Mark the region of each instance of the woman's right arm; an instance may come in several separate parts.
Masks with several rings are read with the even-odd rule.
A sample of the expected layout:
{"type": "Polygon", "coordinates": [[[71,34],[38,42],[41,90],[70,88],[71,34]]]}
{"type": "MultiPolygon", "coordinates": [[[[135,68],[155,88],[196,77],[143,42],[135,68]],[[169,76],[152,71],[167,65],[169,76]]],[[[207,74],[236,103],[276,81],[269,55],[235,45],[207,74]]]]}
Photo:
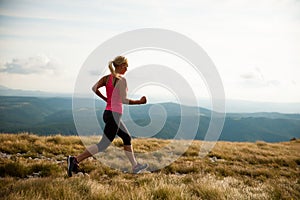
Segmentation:
{"type": "Polygon", "coordinates": [[[107,102],[107,97],[106,97],[99,91],[99,87],[100,88],[106,85],[107,76],[105,76],[101,78],[92,88],[93,92],[102,99],[106,102],[107,102]]]}

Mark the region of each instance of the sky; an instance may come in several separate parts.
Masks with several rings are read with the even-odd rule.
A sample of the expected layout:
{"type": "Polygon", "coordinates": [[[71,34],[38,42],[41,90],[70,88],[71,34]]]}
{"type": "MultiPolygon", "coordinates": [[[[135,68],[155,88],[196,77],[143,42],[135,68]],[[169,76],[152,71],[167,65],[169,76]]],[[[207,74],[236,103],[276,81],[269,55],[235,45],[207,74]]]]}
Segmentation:
{"type": "MultiPolygon", "coordinates": [[[[47,91],[45,92],[72,93],[79,72],[83,64],[90,54],[101,44],[111,38],[127,31],[144,28],[159,28],[171,30],[187,36],[202,47],[215,64],[222,81],[227,99],[235,99],[264,102],[285,103],[300,102],[300,8],[300,1],[296,0],[189,0],[184,1],[174,0],[159,1],[119,0],[104,1],[52,0],[0,0],[0,85],[14,89],[47,91]]],[[[151,59],[144,58],[148,52],[141,52],[136,55],[129,55],[131,66],[149,63],[151,59]]],[[[204,83],[200,83],[197,87],[203,87],[203,94],[198,94],[200,98],[209,95],[204,83]]],[[[165,56],[157,52],[150,55],[158,59],[165,56]]],[[[102,74],[94,76],[96,82],[102,74]]],[[[147,86],[143,89],[152,90],[147,86]]],[[[162,92],[156,97],[161,98],[162,92]]],[[[161,64],[160,60],[155,64],[161,64]]]]}

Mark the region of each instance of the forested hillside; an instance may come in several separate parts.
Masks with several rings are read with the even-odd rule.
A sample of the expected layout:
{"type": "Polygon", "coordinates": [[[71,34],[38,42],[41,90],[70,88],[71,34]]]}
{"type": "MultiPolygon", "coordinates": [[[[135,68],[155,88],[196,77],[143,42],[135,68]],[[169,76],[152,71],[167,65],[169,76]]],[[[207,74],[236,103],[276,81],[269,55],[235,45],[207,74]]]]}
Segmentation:
{"type": "MultiPolygon", "coordinates": [[[[41,135],[51,135],[59,133],[65,135],[73,135],[77,134],[76,128],[74,123],[72,109],[72,98],[48,98],[26,97],[3,97],[0,97],[0,132],[8,132],[13,133],[24,132],[32,132],[41,135]]],[[[267,113],[227,113],[223,130],[219,140],[234,141],[250,141],[252,142],[260,140],[270,142],[288,141],[292,138],[300,138],[300,114],[267,113]]],[[[158,105],[164,109],[167,116],[166,122],[159,132],[155,133],[153,137],[168,139],[173,138],[177,131],[181,120],[181,112],[180,105],[172,103],[163,103],[158,105]]],[[[184,117],[193,119],[196,112],[200,117],[199,127],[195,138],[201,140],[204,138],[210,121],[211,111],[205,108],[191,107],[184,106],[185,112],[184,117]]],[[[145,105],[141,106],[125,106],[125,111],[128,112],[135,123],[141,126],[145,126],[149,124],[151,120],[155,124],[155,116],[150,120],[149,110],[153,105],[145,105]]],[[[100,126],[103,127],[102,114],[104,107],[103,101],[95,100],[95,108],[89,107],[84,107],[84,111],[88,115],[91,111],[95,110],[100,126]]],[[[135,133],[133,124],[125,115],[123,119],[134,136],[140,137],[147,136],[148,133],[135,133]]],[[[101,134],[102,131],[95,128],[95,124],[85,124],[90,128],[86,130],[86,135],[101,134]]],[[[186,133],[183,139],[190,139],[191,133],[186,133]]]]}

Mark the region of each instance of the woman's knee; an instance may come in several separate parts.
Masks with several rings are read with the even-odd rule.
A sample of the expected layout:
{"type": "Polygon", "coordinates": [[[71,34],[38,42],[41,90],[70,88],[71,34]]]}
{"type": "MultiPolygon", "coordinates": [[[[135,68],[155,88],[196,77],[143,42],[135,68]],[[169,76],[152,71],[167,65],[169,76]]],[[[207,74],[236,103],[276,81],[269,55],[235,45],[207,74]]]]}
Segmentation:
{"type": "Polygon", "coordinates": [[[131,141],[132,139],[130,135],[126,134],[123,138],[122,136],[123,144],[126,145],[131,145],[131,141]]]}
{"type": "Polygon", "coordinates": [[[109,138],[104,134],[102,138],[98,144],[96,144],[98,148],[98,152],[102,152],[111,144],[112,140],[112,139],[109,138]]]}

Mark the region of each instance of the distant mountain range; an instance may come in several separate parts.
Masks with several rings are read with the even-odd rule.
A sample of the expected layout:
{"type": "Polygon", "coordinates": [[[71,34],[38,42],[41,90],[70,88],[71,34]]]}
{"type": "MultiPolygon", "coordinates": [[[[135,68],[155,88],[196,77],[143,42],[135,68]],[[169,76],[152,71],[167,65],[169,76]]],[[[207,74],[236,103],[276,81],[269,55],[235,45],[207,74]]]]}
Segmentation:
{"type": "MultiPolygon", "coordinates": [[[[0,132],[7,133],[30,132],[41,135],[49,135],[58,134],[69,135],[78,134],[75,127],[72,109],[72,100],[69,96],[64,98],[60,97],[51,98],[47,97],[24,97],[0,96],[0,132]]],[[[278,113],[261,112],[257,113],[227,113],[223,130],[219,140],[232,141],[245,141],[254,142],[260,140],[268,142],[274,142],[287,141],[293,138],[300,138],[300,114],[288,114],[278,113]]],[[[185,119],[192,121],[195,117],[195,114],[200,115],[199,127],[196,133],[187,132],[181,137],[184,139],[191,139],[191,135],[196,134],[195,139],[203,140],[209,124],[212,111],[204,108],[184,106],[173,103],[162,103],[155,105],[164,108],[167,117],[165,122],[161,128],[155,133],[150,136],[154,137],[168,139],[172,139],[177,132],[181,118],[181,107],[185,110],[185,119]]],[[[151,121],[153,129],[157,128],[162,122],[159,112],[154,112],[152,119],[150,119],[149,113],[154,106],[150,104],[137,106],[125,106],[125,112],[130,114],[131,120],[125,114],[123,119],[128,127],[132,135],[138,137],[149,137],[149,133],[137,132],[136,125],[144,126],[148,126],[151,121]]],[[[95,100],[97,123],[89,119],[95,112],[93,107],[82,107],[75,112],[81,112],[82,120],[85,120],[84,125],[82,129],[86,135],[97,134],[101,134],[98,124],[103,128],[102,114],[105,104],[99,100],[95,100]]]]}
{"type": "MultiPolygon", "coordinates": [[[[258,112],[268,112],[291,113],[300,113],[300,103],[284,103],[262,102],[258,102],[252,101],[240,100],[226,99],[226,111],[231,113],[258,112]]],[[[0,96],[4,96],[37,97],[72,97],[72,93],[54,93],[39,91],[25,90],[13,89],[0,85],[0,96]]],[[[201,99],[199,102],[201,107],[211,109],[211,103],[210,99],[201,99]]]]}
{"type": "Polygon", "coordinates": [[[29,90],[13,89],[3,86],[0,85],[0,96],[10,96],[31,97],[69,97],[73,96],[71,94],[59,93],[55,93],[47,92],[36,90],[29,90]]]}

